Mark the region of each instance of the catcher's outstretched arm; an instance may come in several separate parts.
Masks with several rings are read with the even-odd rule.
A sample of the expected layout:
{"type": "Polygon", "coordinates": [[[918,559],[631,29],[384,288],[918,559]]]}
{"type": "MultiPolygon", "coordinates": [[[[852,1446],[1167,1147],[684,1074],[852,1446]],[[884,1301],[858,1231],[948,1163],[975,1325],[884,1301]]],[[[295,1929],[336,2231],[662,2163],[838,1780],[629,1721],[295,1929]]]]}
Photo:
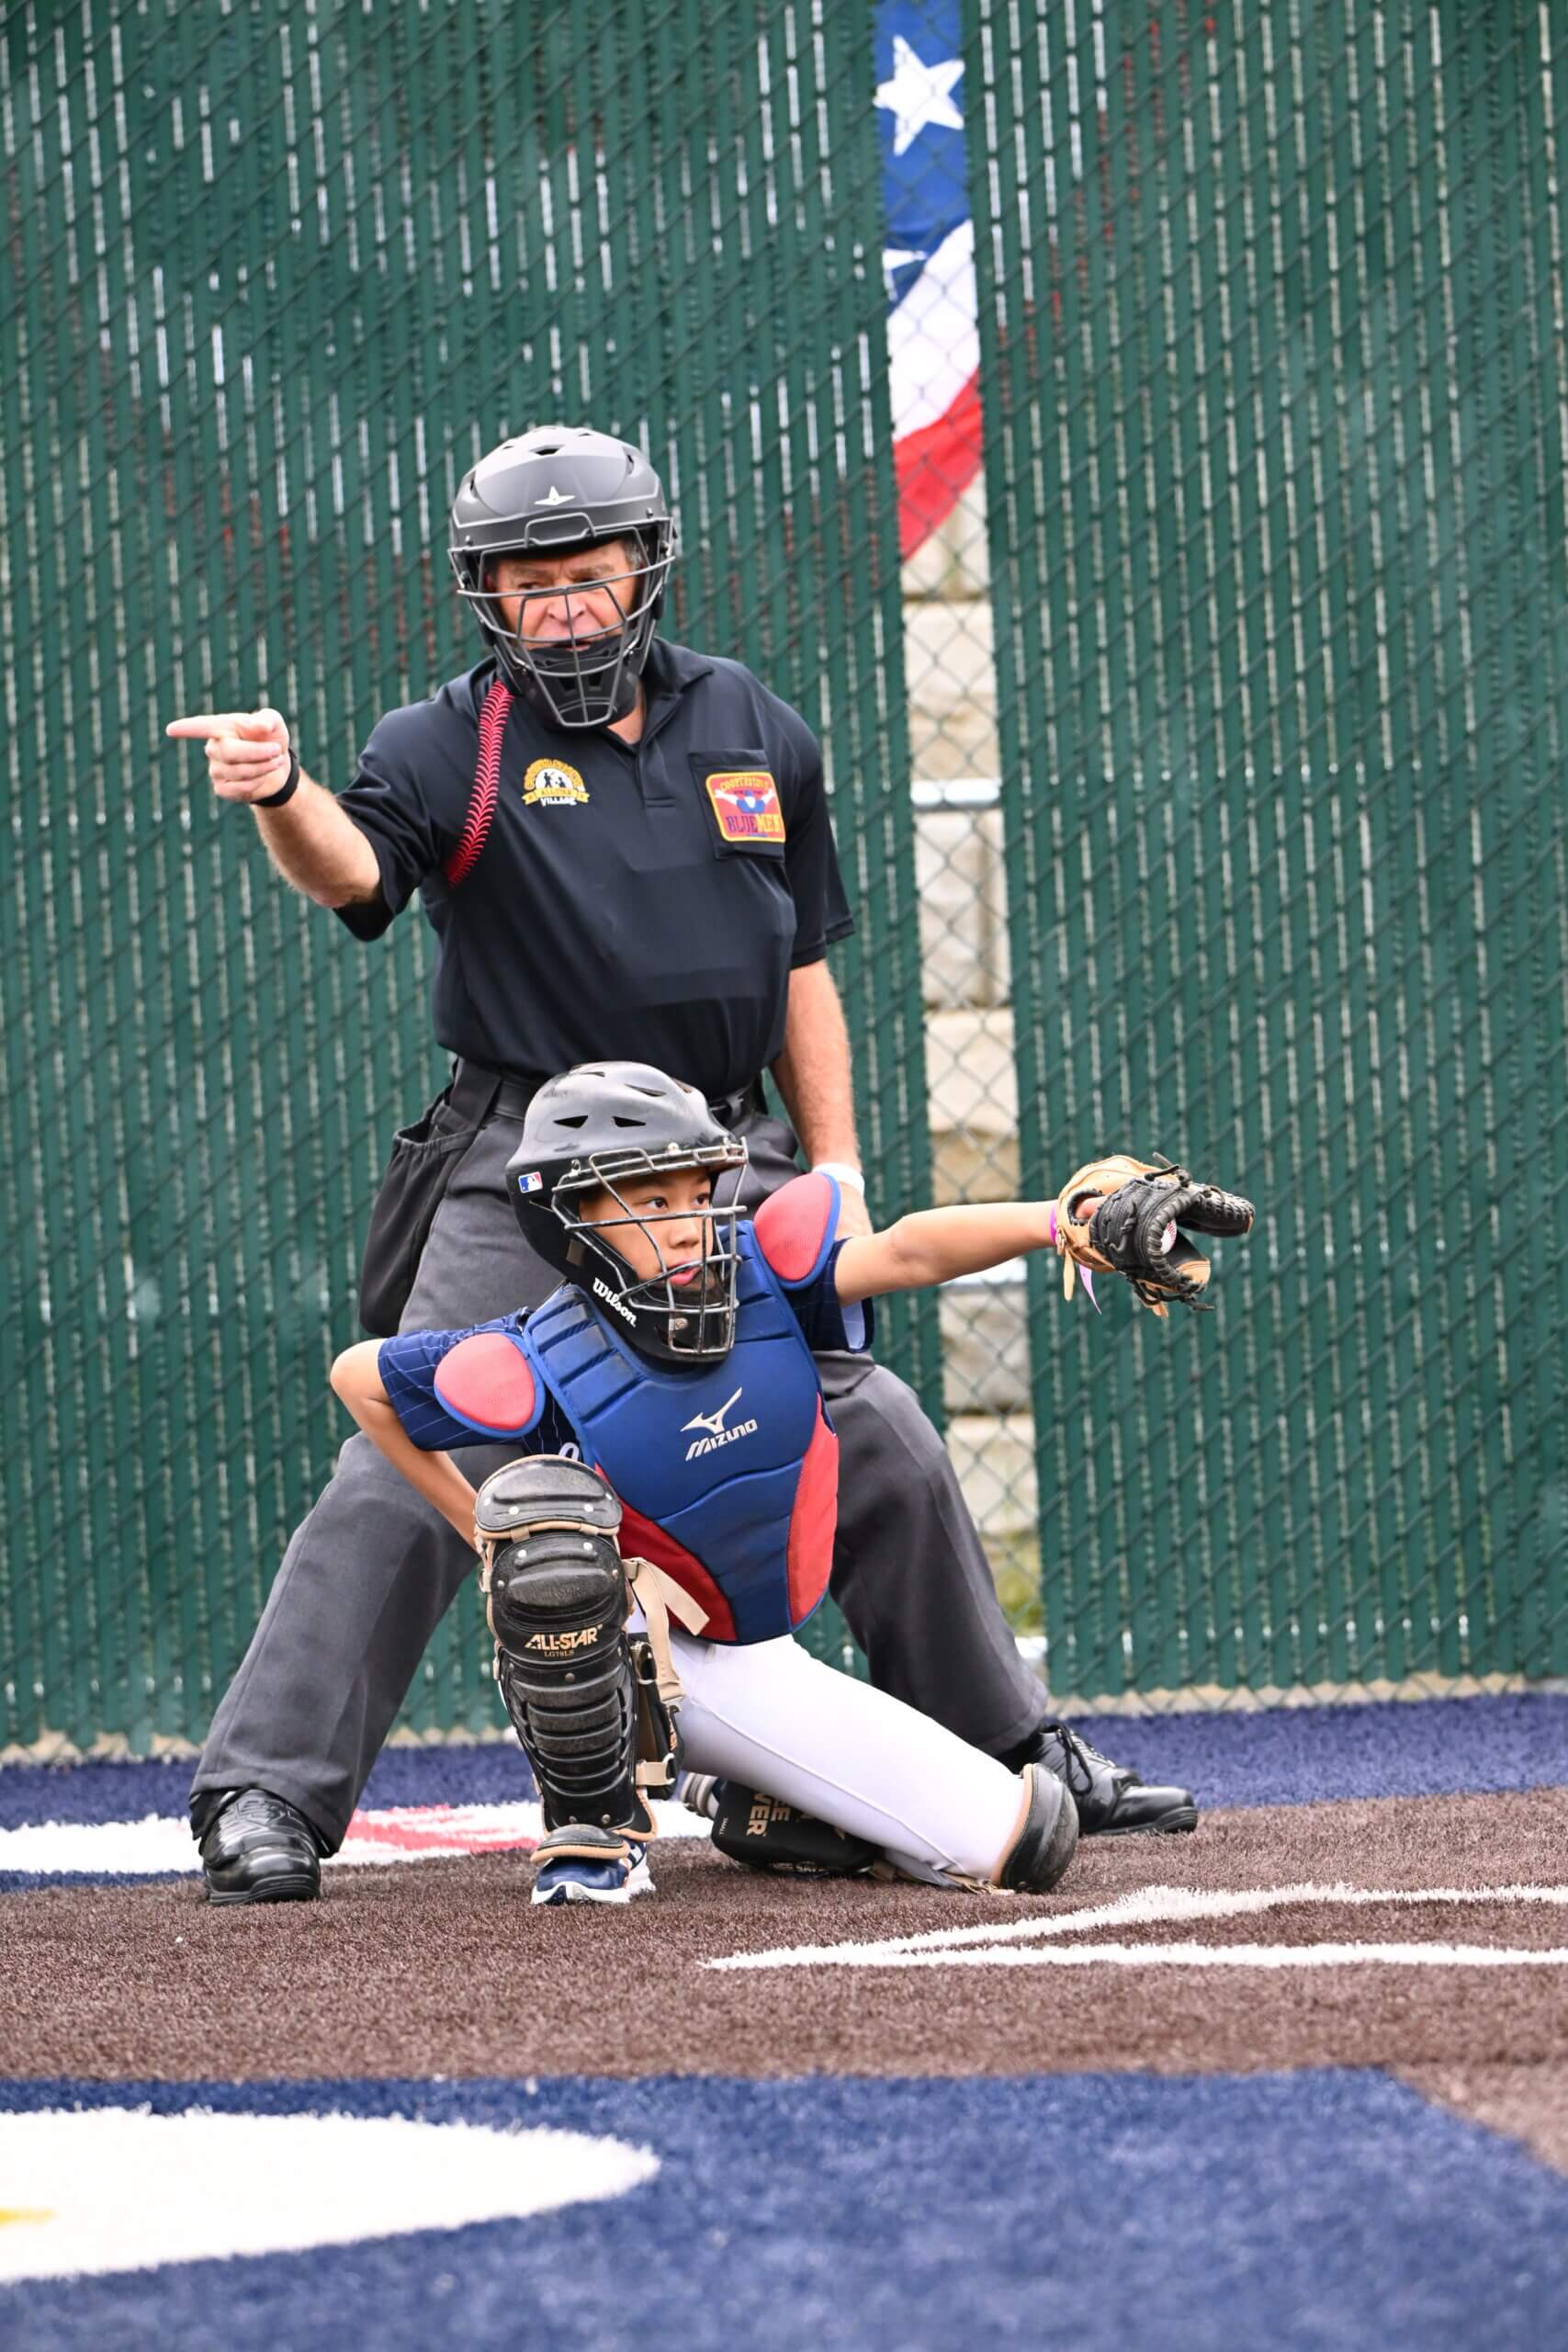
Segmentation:
{"type": "Polygon", "coordinates": [[[834,1265],[839,1299],[850,1303],[898,1291],[934,1286],[965,1273],[981,1272],[1052,1243],[1054,1209],[1050,1203],[1014,1202],[960,1204],[909,1214],[881,1232],[844,1241],[834,1265]]]}
{"type": "Polygon", "coordinates": [[[1064,1260],[1064,1294],[1070,1298],[1079,1272],[1092,1301],[1092,1272],[1114,1272],[1127,1281],[1143,1305],[1163,1317],[1171,1303],[1200,1306],[1213,1268],[1192,1243],[1191,1233],[1237,1238],[1248,1232],[1255,1217],[1251,1202],[1197,1180],[1175,1165],[1156,1166],[1115,1154],[1077,1170],[1054,1203],[971,1204],[910,1214],[882,1232],[844,1241],[835,1261],[836,1292],[843,1303],[942,1283],[966,1273],[981,1272],[1031,1250],[1054,1247],[1064,1260]]]}

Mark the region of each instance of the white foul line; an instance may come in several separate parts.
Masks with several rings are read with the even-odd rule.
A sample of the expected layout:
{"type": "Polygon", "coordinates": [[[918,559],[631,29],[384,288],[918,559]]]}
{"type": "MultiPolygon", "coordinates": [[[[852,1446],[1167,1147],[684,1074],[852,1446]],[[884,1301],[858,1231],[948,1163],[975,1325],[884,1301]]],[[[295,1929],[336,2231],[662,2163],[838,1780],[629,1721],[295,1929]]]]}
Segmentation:
{"type": "Polygon", "coordinates": [[[919,1967],[947,1965],[1057,1964],[1296,1966],[1346,1964],[1361,1960],[1415,1964],[1482,1965],[1563,1964],[1568,1952],[1434,1943],[1291,1946],[1103,1943],[1040,1951],[1017,1947],[1111,1925],[1121,1927],[1251,1916],[1295,1905],[1333,1906],[1533,1904],[1568,1906],[1568,1886],[1507,1885],[1485,1888],[1382,1889],[1302,1883],[1284,1886],[1234,1890],[1200,1890],[1165,1885],[1134,1890],[1111,1901],[1063,1913],[932,1931],[900,1939],[797,1947],[728,1955],[704,1963],[715,1971],[795,1967],[919,1967]]]}
{"type": "Polygon", "coordinates": [[[839,1964],[897,1966],[904,1969],[989,1966],[1034,1966],[1081,1967],[1092,1965],[1277,1968],[1372,1964],[1491,1967],[1529,1965],[1568,1966],[1568,1948],[1539,1949],[1426,1943],[1329,1943],[1302,1946],[1244,1944],[1214,1946],[1186,1942],[1158,1945],[1117,1943],[1039,1947],[976,1948],[959,1951],[910,1953],[895,1962],[865,1962],[849,1948],[837,1955],[839,1964]]]}

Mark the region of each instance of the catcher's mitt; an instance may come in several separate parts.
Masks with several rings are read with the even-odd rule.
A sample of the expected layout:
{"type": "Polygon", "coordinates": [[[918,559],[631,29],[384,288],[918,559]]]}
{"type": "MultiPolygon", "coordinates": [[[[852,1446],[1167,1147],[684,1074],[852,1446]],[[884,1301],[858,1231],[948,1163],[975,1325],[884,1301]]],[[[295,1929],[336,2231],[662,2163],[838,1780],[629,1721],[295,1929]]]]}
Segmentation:
{"type": "Polygon", "coordinates": [[[1158,1317],[1166,1317],[1172,1300],[1197,1308],[1212,1271],[1210,1262],[1191,1245],[1188,1230],[1223,1238],[1247,1234],[1255,1215],[1251,1202],[1199,1181],[1166,1160],[1155,1167],[1123,1155],[1111,1155],[1078,1169],[1058,1196],[1053,1221],[1055,1244],[1064,1261],[1064,1295],[1071,1298],[1077,1269],[1085,1270],[1085,1286],[1093,1297],[1090,1270],[1116,1272],[1129,1282],[1141,1302],[1158,1317]],[[1092,1196],[1104,1196],[1085,1223],[1074,1212],[1092,1196]]]}

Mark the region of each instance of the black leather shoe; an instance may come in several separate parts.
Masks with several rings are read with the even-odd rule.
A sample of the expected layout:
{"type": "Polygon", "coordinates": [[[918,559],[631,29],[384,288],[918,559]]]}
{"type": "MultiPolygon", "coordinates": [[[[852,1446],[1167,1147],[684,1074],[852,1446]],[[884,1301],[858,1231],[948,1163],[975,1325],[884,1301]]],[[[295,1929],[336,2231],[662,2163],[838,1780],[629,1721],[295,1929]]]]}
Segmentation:
{"type": "Polygon", "coordinates": [[[214,1817],[199,1841],[209,1903],[240,1904],[315,1900],[320,1892],[320,1854],[315,1833],[298,1809],[264,1788],[235,1791],[214,1817]]]}
{"type": "Polygon", "coordinates": [[[1066,1782],[1076,1801],[1081,1836],[1191,1832],[1197,1826],[1198,1811],[1192,1793],[1180,1788],[1145,1785],[1135,1771],[1117,1766],[1089,1741],[1065,1724],[1048,1718],[1027,1744],[1024,1760],[1040,1762],[1066,1782]]]}

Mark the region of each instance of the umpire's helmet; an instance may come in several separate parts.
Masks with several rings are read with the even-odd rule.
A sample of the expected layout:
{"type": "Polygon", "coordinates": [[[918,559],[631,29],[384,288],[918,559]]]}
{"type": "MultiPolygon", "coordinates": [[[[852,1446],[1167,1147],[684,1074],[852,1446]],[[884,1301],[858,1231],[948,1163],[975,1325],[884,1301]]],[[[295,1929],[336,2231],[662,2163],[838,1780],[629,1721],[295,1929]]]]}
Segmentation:
{"type": "Polygon", "coordinates": [[[694,1169],[710,1174],[716,1193],[722,1174],[746,1166],[746,1143],[722,1127],[698,1091],[647,1064],[619,1060],[578,1066],[545,1083],[529,1103],[518,1148],[508,1164],[507,1180],[517,1219],[527,1240],[547,1261],[597,1301],[624,1338],[648,1356],[689,1366],[720,1360],[734,1345],[738,1261],[735,1227],[742,1212],[730,1198],[706,1212],[707,1242],[697,1280],[676,1283],[657,1230],[676,1221],[680,1213],[633,1208],[616,1188],[626,1182],[694,1169]],[[653,1242],[660,1270],[651,1276],[640,1275],[614,1246],[619,1227],[637,1224],[653,1242]],[[580,1216],[585,1196],[605,1191],[619,1204],[619,1216],[588,1224],[580,1216]]]}
{"type": "Polygon", "coordinates": [[[451,509],[449,556],[460,597],[471,607],[506,679],[552,722],[566,729],[604,726],[629,713],[661,607],[667,576],[678,548],[678,535],[659,476],[636,447],[587,426],[537,427],[494,448],[463,479],[451,509]],[[619,628],[533,643],[508,628],[494,585],[493,560],[500,555],[558,557],[620,539],[632,550],[630,567],[610,582],[626,615],[619,628]]]}

